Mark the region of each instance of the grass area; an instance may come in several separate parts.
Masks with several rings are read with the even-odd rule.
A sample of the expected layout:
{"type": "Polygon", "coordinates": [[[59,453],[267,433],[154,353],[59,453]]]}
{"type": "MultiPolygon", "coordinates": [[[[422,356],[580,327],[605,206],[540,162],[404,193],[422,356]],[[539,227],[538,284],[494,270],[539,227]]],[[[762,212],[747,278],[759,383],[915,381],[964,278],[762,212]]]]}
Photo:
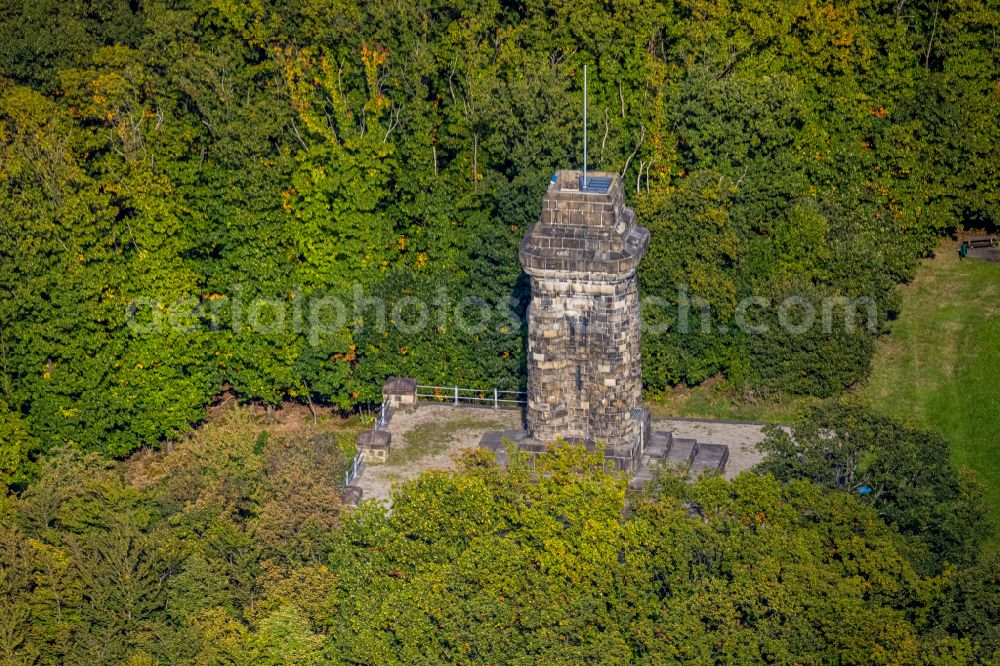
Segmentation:
{"type": "Polygon", "coordinates": [[[508,427],[500,421],[471,417],[462,417],[447,420],[422,423],[407,431],[403,437],[406,445],[402,447],[393,447],[390,451],[387,465],[392,466],[406,465],[422,458],[438,454],[448,449],[457,433],[464,430],[502,430],[508,427]]]}
{"type": "Polygon", "coordinates": [[[783,396],[750,401],[729,390],[721,390],[714,387],[711,382],[692,388],[678,387],[661,397],[646,397],[646,403],[650,408],[654,417],[673,417],[724,420],[753,421],[780,424],[786,424],[794,421],[797,414],[810,404],[817,402],[815,398],[795,396],[783,396]]]}
{"type": "MultiPolygon", "coordinates": [[[[903,288],[903,305],[900,318],[893,323],[891,334],[880,341],[871,377],[862,391],[878,409],[919,426],[936,429],[951,441],[954,463],[974,469],[985,486],[994,522],[1000,532],[1000,264],[968,259],[959,261],[955,244],[949,243],[943,246],[936,257],[923,262],[913,283],[903,288]]],[[[1000,547],[1000,539],[995,537],[991,545],[994,550],[1000,547]]]]}
{"type": "MultiPolygon", "coordinates": [[[[973,468],[986,488],[986,498],[1000,535],[1000,264],[970,259],[958,260],[956,242],[945,242],[936,257],[924,261],[912,283],[901,288],[902,310],[900,318],[892,324],[891,334],[879,341],[870,379],[859,390],[879,410],[917,426],[939,431],[951,442],[954,464],[973,468]]],[[[815,399],[786,397],[749,402],[731,392],[717,389],[710,382],[702,386],[671,391],[667,396],[648,401],[655,416],[745,420],[786,423],[815,399]]],[[[1000,537],[994,537],[991,550],[1000,550],[1000,537]]]]}

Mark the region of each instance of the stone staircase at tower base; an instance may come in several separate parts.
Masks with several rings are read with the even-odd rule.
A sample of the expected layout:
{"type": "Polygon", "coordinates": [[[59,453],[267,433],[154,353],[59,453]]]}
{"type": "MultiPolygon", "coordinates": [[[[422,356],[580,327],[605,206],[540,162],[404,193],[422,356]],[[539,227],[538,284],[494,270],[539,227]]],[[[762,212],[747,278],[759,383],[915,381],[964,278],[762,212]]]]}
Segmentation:
{"type": "MultiPolygon", "coordinates": [[[[700,443],[695,439],[676,437],[669,431],[652,431],[648,441],[630,482],[630,489],[641,489],[653,476],[654,470],[661,465],[683,472],[690,478],[696,478],[706,472],[724,473],[729,457],[729,446],[722,444],[700,443]]],[[[546,445],[530,438],[524,430],[508,430],[484,433],[480,441],[480,448],[492,449],[501,465],[506,465],[508,457],[504,442],[509,441],[533,456],[543,453],[547,449],[546,445]]]]}
{"type": "Polygon", "coordinates": [[[724,473],[729,457],[729,449],[727,445],[706,443],[699,443],[696,439],[675,437],[671,432],[661,431],[654,431],[651,435],[638,468],[630,483],[630,489],[639,489],[652,479],[654,470],[661,465],[666,465],[673,469],[685,472],[688,477],[696,478],[704,472],[724,473]]]}

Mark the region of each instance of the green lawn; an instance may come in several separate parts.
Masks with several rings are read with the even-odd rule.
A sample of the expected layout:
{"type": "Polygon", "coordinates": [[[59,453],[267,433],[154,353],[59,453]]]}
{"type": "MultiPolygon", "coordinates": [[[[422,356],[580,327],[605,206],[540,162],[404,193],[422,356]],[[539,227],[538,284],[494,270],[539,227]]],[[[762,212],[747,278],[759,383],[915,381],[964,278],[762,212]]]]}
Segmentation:
{"type": "MultiPolygon", "coordinates": [[[[904,287],[901,317],[892,325],[891,334],[880,341],[871,377],[862,391],[877,408],[920,426],[936,429],[947,437],[952,445],[954,462],[974,469],[986,487],[994,521],[1000,531],[1000,264],[958,259],[955,244],[946,243],[935,258],[923,262],[913,283],[904,287]]],[[[993,548],[1000,546],[1000,539],[994,538],[993,548]]]]}
{"type": "Polygon", "coordinates": [[[689,389],[682,387],[671,390],[667,395],[654,397],[647,396],[646,403],[655,417],[675,417],[726,420],[755,421],[769,423],[788,424],[794,421],[797,414],[808,405],[817,402],[817,398],[786,396],[749,401],[731,390],[718,390],[709,383],[689,389]]]}
{"type": "MultiPolygon", "coordinates": [[[[891,334],[880,339],[871,377],[860,390],[879,410],[913,424],[942,432],[951,442],[954,463],[974,469],[985,486],[994,522],[1000,535],[1000,264],[974,260],[958,260],[956,242],[945,242],[935,258],[923,261],[913,282],[901,288],[902,306],[900,318],[891,324],[891,334]]],[[[648,401],[655,415],[788,423],[811,399],[787,397],[749,403],[730,392],[715,390],[710,384],[689,389],[676,390],[664,397],[648,401]]],[[[1000,536],[991,543],[992,550],[1000,549],[1000,536]]]]}

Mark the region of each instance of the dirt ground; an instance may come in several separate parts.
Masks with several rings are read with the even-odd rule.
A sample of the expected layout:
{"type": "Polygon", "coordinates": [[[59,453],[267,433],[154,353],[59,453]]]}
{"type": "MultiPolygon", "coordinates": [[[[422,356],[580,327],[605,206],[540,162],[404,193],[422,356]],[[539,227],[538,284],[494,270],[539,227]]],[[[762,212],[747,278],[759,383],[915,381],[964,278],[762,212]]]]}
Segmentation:
{"type": "MultiPolygon", "coordinates": [[[[483,433],[490,430],[513,429],[520,427],[520,413],[512,410],[495,411],[490,409],[430,404],[407,411],[396,411],[387,427],[392,436],[392,449],[388,463],[366,465],[353,483],[364,490],[364,498],[388,502],[393,483],[415,478],[428,469],[454,469],[453,456],[465,448],[476,448],[483,433]]],[[[665,419],[653,419],[653,429],[671,431],[678,437],[693,438],[702,443],[724,444],[729,446],[730,455],[725,474],[729,479],[757,464],[762,456],[754,446],[764,438],[762,426],[753,424],[665,419]]]]}
{"type": "Polygon", "coordinates": [[[387,463],[366,465],[354,482],[364,490],[364,500],[375,499],[388,502],[392,483],[415,478],[425,471],[435,469],[450,469],[454,467],[452,456],[463,449],[476,448],[483,433],[487,431],[520,428],[521,413],[514,410],[494,410],[484,408],[429,404],[420,406],[414,410],[393,412],[388,428],[392,436],[390,456],[387,463]]]}
{"type": "Polygon", "coordinates": [[[740,472],[750,469],[762,459],[762,455],[754,446],[764,438],[763,426],[744,423],[729,423],[710,421],[696,421],[665,419],[657,418],[652,421],[653,430],[670,431],[676,437],[697,439],[699,443],[726,444],[729,448],[729,460],[724,474],[727,479],[732,479],[740,472]]]}

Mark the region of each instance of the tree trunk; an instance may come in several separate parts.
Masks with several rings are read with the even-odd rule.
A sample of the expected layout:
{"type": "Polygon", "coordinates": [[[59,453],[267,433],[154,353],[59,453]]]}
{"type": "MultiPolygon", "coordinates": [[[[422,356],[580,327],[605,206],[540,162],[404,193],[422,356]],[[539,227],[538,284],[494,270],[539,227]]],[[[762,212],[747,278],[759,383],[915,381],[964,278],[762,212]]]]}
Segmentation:
{"type": "Polygon", "coordinates": [[[315,429],[317,426],[317,416],[311,396],[307,389],[306,395],[307,399],[307,403],[310,413],[312,417],[313,428],[315,429]]]}

